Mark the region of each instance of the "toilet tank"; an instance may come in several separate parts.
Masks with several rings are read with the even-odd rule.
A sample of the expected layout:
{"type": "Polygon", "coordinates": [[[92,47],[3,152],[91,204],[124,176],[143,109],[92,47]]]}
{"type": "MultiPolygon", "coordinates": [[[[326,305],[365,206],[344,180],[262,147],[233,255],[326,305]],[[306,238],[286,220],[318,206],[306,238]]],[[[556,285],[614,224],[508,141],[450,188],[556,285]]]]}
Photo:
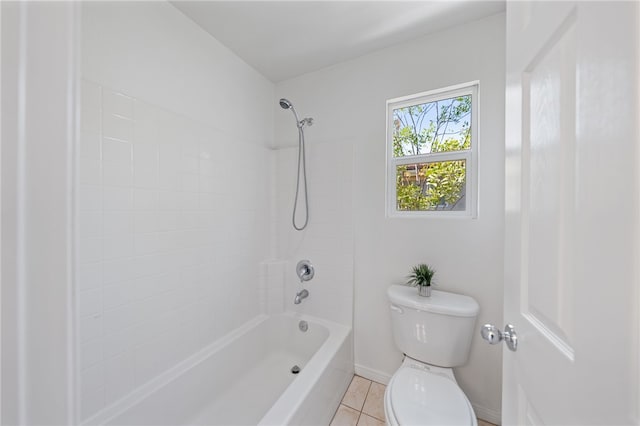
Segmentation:
{"type": "Polygon", "coordinates": [[[454,367],[463,365],[467,362],[479,307],[476,301],[471,297],[437,290],[432,290],[430,297],[419,296],[417,288],[399,285],[392,285],[387,291],[390,304],[392,330],[396,346],[408,356],[425,363],[442,367],[454,367]]]}

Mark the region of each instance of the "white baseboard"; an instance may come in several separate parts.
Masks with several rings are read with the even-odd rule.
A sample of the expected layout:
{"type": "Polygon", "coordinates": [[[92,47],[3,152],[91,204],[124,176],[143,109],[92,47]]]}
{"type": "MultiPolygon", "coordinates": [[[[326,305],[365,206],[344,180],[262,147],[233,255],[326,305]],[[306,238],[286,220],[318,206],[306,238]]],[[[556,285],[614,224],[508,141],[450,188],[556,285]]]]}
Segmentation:
{"type": "Polygon", "coordinates": [[[473,408],[475,413],[478,418],[497,425],[501,425],[501,412],[497,410],[490,409],[474,403],[472,403],[473,408]]]}
{"type": "Polygon", "coordinates": [[[362,365],[355,364],[355,373],[358,375],[370,380],[387,385],[392,375],[387,374],[377,370],[362,366],[362,365]]]}

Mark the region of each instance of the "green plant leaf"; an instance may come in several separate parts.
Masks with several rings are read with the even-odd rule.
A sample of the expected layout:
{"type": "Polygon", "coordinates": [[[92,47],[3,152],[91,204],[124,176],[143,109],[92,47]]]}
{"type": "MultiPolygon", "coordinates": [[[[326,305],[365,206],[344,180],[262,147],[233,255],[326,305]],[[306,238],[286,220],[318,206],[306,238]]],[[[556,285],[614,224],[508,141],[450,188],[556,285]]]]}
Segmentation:
{"type": "Polygon", "coordinates": [[[420,264],[413,267],[410,275],[409,273],[407,284],[414,286],[430,286],[434,275],[436,271],[427,264],[420,264]]]}

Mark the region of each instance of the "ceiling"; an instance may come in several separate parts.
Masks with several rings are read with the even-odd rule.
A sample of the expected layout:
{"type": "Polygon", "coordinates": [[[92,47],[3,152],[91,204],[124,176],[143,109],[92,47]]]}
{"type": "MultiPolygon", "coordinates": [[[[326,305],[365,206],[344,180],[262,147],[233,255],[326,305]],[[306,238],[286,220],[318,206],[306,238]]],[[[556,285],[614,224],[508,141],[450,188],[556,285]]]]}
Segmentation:
{"type": "Polygon", "coordinates": [[[413,38],[504,11],[506,2],[469,0],[465,1],[234,1],[172,1],[174,6],[271,81],[278,82],[369,53],[413,38]]]}

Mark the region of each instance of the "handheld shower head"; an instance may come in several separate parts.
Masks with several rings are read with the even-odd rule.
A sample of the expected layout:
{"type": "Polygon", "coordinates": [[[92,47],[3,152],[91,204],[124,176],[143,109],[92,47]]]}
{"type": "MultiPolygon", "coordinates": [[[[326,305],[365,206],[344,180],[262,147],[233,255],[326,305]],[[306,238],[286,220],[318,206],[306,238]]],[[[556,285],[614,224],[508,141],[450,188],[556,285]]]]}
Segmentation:
{"type": "Polygon", "coordinates": [[[296,125],[297,125],[299,129],[301,127],[301,123],[295,110],[292,103],[288,100],[284,98],[281,98],[279,102],[280,105],[283,109],[287,110],[291,110],[294,115],[296,121],[296,125]]]}
{"type": "Polygon", "coordinates": [[[279,104],[283,109],[292,111],[294,115],[296,122],[297,128],[301,128],[306,125],[310,126],[314,123],[312,118],[305,118],[300,120],[293,105],[287,98],[282,98],[279,100],[279,104]]]}
{"type": "Polygon", "coordinates": [[[288,109],[292,108],[292,105],[290,101],[284,98],[281,98],[279,102],[280,106],[284,109],[288,109]]]}

